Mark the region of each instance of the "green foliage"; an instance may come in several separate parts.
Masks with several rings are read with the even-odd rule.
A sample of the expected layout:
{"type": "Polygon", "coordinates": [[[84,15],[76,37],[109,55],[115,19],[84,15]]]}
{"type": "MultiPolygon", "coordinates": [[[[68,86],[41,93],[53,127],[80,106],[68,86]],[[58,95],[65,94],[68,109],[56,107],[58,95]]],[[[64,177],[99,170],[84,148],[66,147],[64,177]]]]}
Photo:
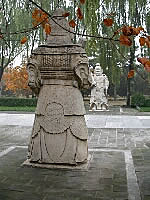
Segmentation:
{"type": "Polygon", "coordinates": [[[17,111],[30,112],[34,112],[35,111],[35,107],[30,106],[30,107],[27,106],[23,107],[25,106],[21,107],[22,106],[17,107],[19,106],[15,107],[1,106],[0,107],[0,111],[17,111]]]}
{"type": "Polygon", "coordinates": [[[140,107],[140,110],[138,111],[143,112],[150,112],[150,107],[140,107]]]}
{"type": "Polygon", "coordinates": [[[144,96],[139,94],[136,94],[132,96],[131,99],[131,106],[135,107],[138,106],[144,106],[145,104],[145,97],[144,96]]]}
{"type": "Polygon", "coordinates": [[[22,98],[0,98],[0,106],[17,107],[15,106],[19,107],[22,106],[27,106],[31,107],[36,106],[37,102],[37,99],[35,98],[30,99],[30,98],[28,99],[27,97],[26,99],[22,98]]]}
{"type": "Polygon", "coordinates": [[[150,107],[150,99],[145,99],[144,107],[145,106],[146,107],[150,107]]]}

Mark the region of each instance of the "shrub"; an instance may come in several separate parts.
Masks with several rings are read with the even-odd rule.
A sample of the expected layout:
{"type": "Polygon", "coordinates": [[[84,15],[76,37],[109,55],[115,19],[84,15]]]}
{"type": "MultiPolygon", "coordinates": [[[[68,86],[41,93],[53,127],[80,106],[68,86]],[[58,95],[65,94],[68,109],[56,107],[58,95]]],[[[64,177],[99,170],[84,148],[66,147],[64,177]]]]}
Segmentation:
{"type": "Polygon", "coordinates": [[[146,107],[150,107],[150,99],[145,99],[144,107],[145,106],[146,107]]]}
{"type": "Polygon", "coordinates": [[[131,99],[131,106],[135,107],[138,106],[145,106],[145,97],[144,96],[139,94],[136,94],[132,96],[131,99]]]}
{"type": "Polygon", "coordinates": [[[29,98],[24,99],[26,98],[0,98],[0,106],[17,107],[15,106],[30,106],[28,107],[33,106],[31,107],[36,106],[37,102],[37,99],[35,98],[27,99],[29,98]]]}

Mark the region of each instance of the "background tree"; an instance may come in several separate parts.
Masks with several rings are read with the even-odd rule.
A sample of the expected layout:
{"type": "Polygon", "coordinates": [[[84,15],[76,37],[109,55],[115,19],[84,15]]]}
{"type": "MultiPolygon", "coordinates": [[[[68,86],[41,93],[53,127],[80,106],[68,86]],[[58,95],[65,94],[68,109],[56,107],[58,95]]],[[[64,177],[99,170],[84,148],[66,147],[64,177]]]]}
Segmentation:
{"type": "MultiPolygon", "coordinates": [[[[31,5],[30,5],[28,0],[24,1],[25,0],[1,0],[0,5],[1,12],[0,13],[0,82],[5,68],[12,62],[13,62],[16,57],[20,54],[25,55],[27,58],[33,48],[35,44],[36,45],[41,44],[44,40],[43,33],[43,29],[39,26],[33,26],[32,23],[32,12],[33,10],[31,5]],[[24,44],[20,41],[24,41],[21,39],[25,39],[28,41],[24,44]]],[[[50,13],[56,9],[56,5],[57,1],[55,0],[49,2],[45,0],[38,0],[35,2],[39,3],[40,6],[45,9],[50,13]]]]}
{"type": "MultiPolygon", "coordinates": [[[[86,29],[88,33],[93,34],[100,34],[104,36],[111,37],[113,36],[114,32],[124,25],[128,25],[132,26],[137,27],[143,26],[147,32],[149,30],[148,26],[145,26],[145,22],[150,20],[147,16],[149,12],[148,5],[149,1],[139,1],[141,0],[133,1],[135,0],[129,1],[125,0],[123,1],[119,0],[103,1],[94,1],[87,0],[85,6],[85,20],[87,29],[86,29]],[[109,18],[114,20],[113,26],[107,27],[103,24],[104,19],[109,18]]],[[[126,48],[119,45],[109,40],[103,41],[105,40],[97,40],[94,38],[88,40],[87,49],[88,55],[93,58],[94,58],[95,62],[100,62],[105,72],[109,78],[110,82],[110,87],[114,87],[114,96],[116,93],[116,89],[120,81],[120,77],[125,76],[128,82],[126,90],[128,94],[128,99],[127,103],[129,106],[130,102],[129,101],[131,93],[130,90],[130,82],[133,82],[133,78],[127,78],[127,74],[122,69],[126,64],[127,61],[129,63],[128,68],[128,73],[131,69],[136,68],[135,54],[138,50],[137,45],[133,40],[133,46],[130,48],[126,48]]],[[[146,24],[149,24],[148,21],[146,24]]]]}
{"type": "Polygon", "coordinates": [[[28,75],[25,64],[24,66],[18,66],[14,68],[8,68],[5,73],[4,71],[3,79],[5,87],[5,90],[8,91],[12,91],[14,94],[19,95],[21,94],[25,96],[30,96],[28,95],[33,93],[32,92],[29,87],[28,84],[28,75]]]}
{"type": "MultiPolygon", "coordinates": [[[[119,38],[123,31],[123,26],[129,30],[129,25],[134,27],[142,25],[148,30],[149,22],[150,21],[147,15],[149,11],[148,5],[149,1],[133,0],[132,1],[110,0],[105,1],[101,0],[80,0],[70,1],[70,4],[66,4],[66,1],[62,0],[33,0],[8,1],[4,0],[2,2],[2,18],[5,23],[1,23],[3,31],[1,29],[1,42],[4,43],[2,50],[2,56],[4,52],[6,53],[1,57],[6,67],[10,61],[14,59],[14,56],[9,58],[11,50],[8,47],[12,47],[14,45],[16,48],[16,52],[12,51],[16,57],[18,50],[26,49],[26,55],[28,58],[29,51],[33,49],[36,44],[40,44],[44,41],[43,30],[45,31],[42,26],[43,21],[34,21],[33,13],[37,8],[47,13],[47,17],[51,17],[54,11],[58,7],[62,7],[69,11],[68,21],[73,20],[74,22],[74,43],[78,42],[79,37],[83,36],[87,38],[87,42],[86,49],[88,56],[92,58],[92,63],[100,62],[104,71],[109,78],[110,84],[114,87],[114,95],[117,91],[116,87],[120,82],[120,76],[124,75],[122,68],[126,62],[132,61],[133,65],[134,65],[136,45],[133,41],[133,39],[129,39],[127,44],[123,38],[122,42],[119,38]],[[132,60],[131,58],[130,49],[120,45],[120,43],[130,46],[133,43],[132,60]],[[28,41],[22,46],[19,41],[25,38],[28,41]],[[10,42],[12,45],[8,45],[7,50],[4,50],[6,42],[10,42]],[[22,24],[23,19],[27,19],[22,24]],[[106,21],[109,22],[106,27],[106,21]],[[18,44],[13,42],[17,40],[18,44]]],[[[50,33],[50,26],[47,31],[50,33]]],[[[129,36],[124,34],[124,38],[129,36]]],[[[5,67],[1,67],[2,72],[5,67]]]]}

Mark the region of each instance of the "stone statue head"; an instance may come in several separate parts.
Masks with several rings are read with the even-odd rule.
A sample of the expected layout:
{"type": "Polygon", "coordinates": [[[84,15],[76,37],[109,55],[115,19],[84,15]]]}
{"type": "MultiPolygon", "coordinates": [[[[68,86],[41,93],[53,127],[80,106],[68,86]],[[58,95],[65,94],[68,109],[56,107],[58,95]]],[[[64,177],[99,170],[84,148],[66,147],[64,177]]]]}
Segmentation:
{"type": "Polygon", "coordinates": [[[95,75],[97,76],[101,76],[103,72],[103,70],[100,65],[101,64],[97,63],[95,69],[95,75]]]}

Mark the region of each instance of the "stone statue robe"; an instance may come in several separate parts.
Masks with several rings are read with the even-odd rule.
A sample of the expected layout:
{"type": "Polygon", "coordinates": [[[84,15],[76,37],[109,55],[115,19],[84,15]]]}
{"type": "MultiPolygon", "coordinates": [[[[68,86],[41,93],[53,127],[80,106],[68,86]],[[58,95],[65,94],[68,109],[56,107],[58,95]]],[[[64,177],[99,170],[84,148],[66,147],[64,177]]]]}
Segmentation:
{"type": "MultiPolygon", "coordinates": [[[[29,155],[28,155],[30,162],[64,164],[78,164],[86,161],[88,156],[88,149],[87,142],[88,132],[84,118],[85,110],[82,96],[80,90],[85,87],[89,87],[89,81],[88,60],[83,48],[76,46],[72,46],[72,52],[77,50],[85,53],[72,54],[67,57],[63,53],[64,47],[58,49],[53,47],[52,50],[54,55],[46,55],[48,54],[41,55],[42,47],[34,51],[28,63],[27,67],[29,75],[29,85],[38,96],[37,107],[35,113],[35,118],[31,137],[29,147],[29,155]],[[56,55],[60,53],[63,55],[56,55]]],[[[43,52],[49,52],[50,50],[48,46],[43,52]]],[[[69,51],[67,46],[65,50],[69,51]]]]}

